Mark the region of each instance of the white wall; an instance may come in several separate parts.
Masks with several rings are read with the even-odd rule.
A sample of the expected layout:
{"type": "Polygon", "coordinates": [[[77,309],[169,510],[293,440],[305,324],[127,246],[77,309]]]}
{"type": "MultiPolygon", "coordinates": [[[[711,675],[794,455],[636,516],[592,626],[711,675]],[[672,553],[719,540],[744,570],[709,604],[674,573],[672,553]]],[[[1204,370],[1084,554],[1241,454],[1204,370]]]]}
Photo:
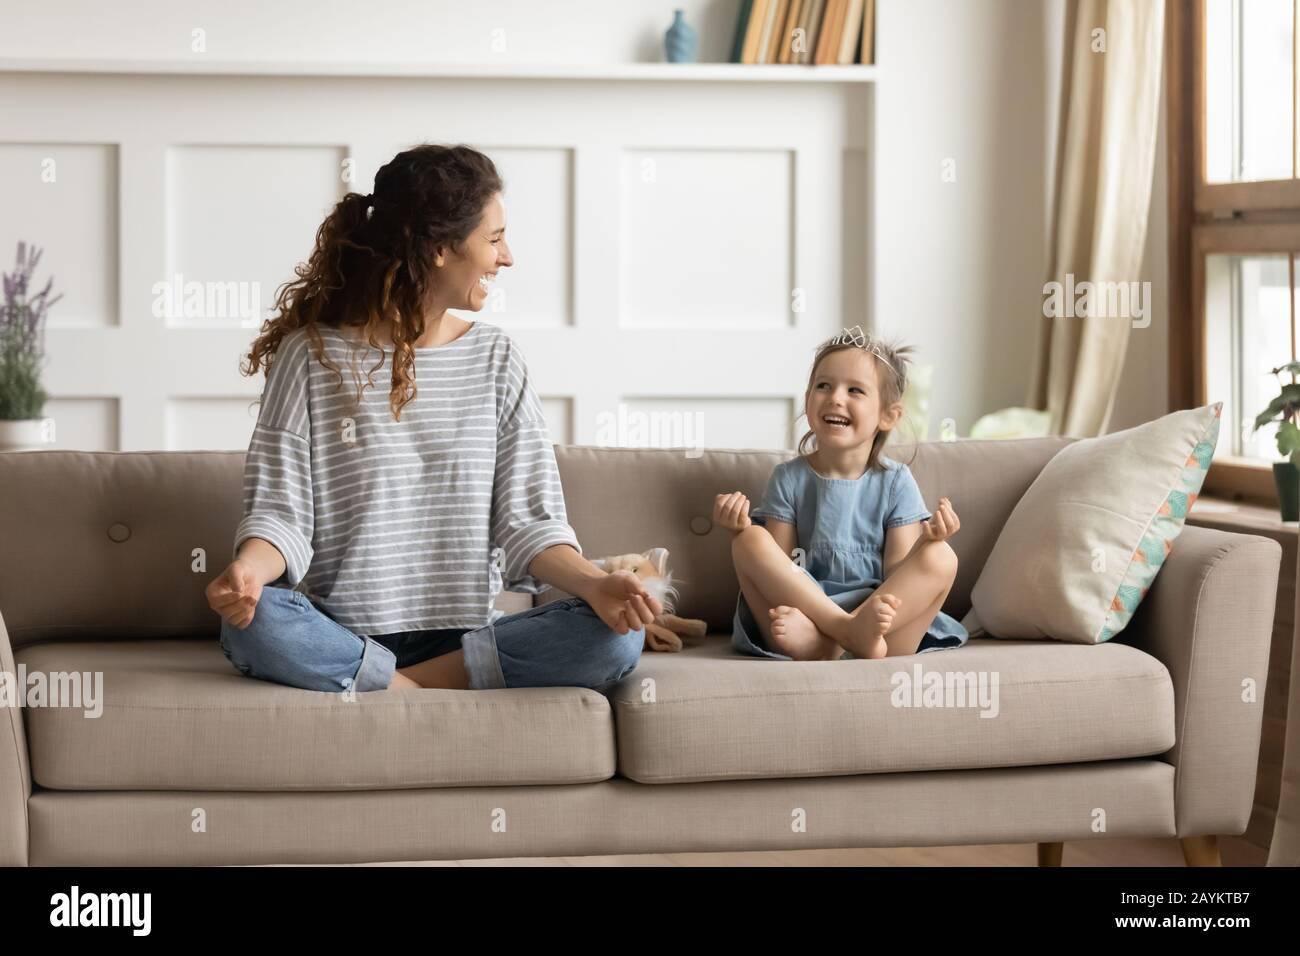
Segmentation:
{"type": "Polygon", "coordinates": [[[0,85],[0,204],[0,250],[22,237],[46,247],[46,267],[75,294],[51,313],[46,383],[59,447],[135,450],[246,447],[252,425],[248,405],[262,384],[236,372],[261,317],[224,301],[200,315],[163,315],[157,287],[180,276],[188,303],[191,283],[258,292],[262,309],[309,251],[318,223],[341,195],[346,160],[356,163],[355,189],[368,191],[374,171],[398,151],[420,140],[473,143],[491,155],[503,172],[514,265],[504,272],[480,318],[503,327],[523,348],[557,442],[784,448],[794,444],[794,417],[813,347],[862,311],[871,84],[858,82],[720,82],[712,79],[308,76],[70,72],[59,68],[9,74],[0,85]],[[679,431],[637,432],[635,417],[648,411],[679,431]],[[806,310],[791,309],[794,288],[805,293],[806,310]]]}
{"type": "Polygon", "coordinates": [[[1046,268],[1047,95],[1044,32],[1045,5],[1033,0],[879,0],[877,50],[883,75],[878,94],[878,327],[918,344],[925,360],[935,366],[931,421],[953,418],[962,436],[983,412],[1024,404],[1046,268]],[[942,175],[948,159],[954,163],[956,182],[946,182],[942,175]]]}
{"type": "Polygon", "coordinates": [[[314,60],[474,62],[615,62],[663,60],[662,37],[679,8],[700,34],[700,62],[725,61],[739,4],[738,0],[568,0],[556,3],[533,0],[273,0],[222,0],[218,3],[187,0],[44,0],[34,3],[5,0],[0,8],[0,57],[108,59],[190,58],[193,29],[205,30],[206,55],[217,60],[314,60]]]}
{"type": "MultiPolygon", "coordinates": [[[[952,417],[963,435],[980,413],[1025,402],[1047,258],[1045,228],[1048,214],[1062,0],[878,0],[877,48],[883,76],[875,91],[877,116],[874,297],[878,329],[912,341],[935,370],[931,421],[952,417]],[[945,159],[955,162],[956,182],[944,182],[941,175],[945,159]]],[[[93,0],[48,0],[40,4],[6,3],[0,13],[0,57],[93,59],[190,58],[191,30],[205,30],[208,57],[223,60],[384,61],[593,63],[659,60],[662,34],[677,6],[700,31],[700,60],[724,60],[740,0],[683,0],[675,2],[580,0],[543,4],[511,0],[476,5],[442,0],[373,0],[364,4],[331,0],[232,1],[218,5],[145,0],[113,5],[93,0]]],[[[1155,285],[1153,327],[1133,334],[1113,427],[1148,419],[1164,412],[1166,372],[1164,294],[1164,154],[1161,140],[1145,271],[1155,285]]],[[[841,297],[849,319],[863,307],[847,283],[841,297]]]]}
{"type": "MultiPolygon", "coordinates": [[[[917,343],[936,370],[931,420],[953,417],[962,435],[981,413],[1025,403],[1037,339],[1049,253],[1048,236],[1060,79],[1064,0],[879,0],[878,59],[884,75],[877,94],[879,183],[877,293],[880,327],[917,343]],[[956,160],[956,183],[941,180],[942,162],[956,160]]],[[[1110,430],[1129,427],[1166,413],[1167,369],[1166,158],[1162,117],[1142,278],[1152,282],[1152,326],[1132,333],[1110,430]]]]}

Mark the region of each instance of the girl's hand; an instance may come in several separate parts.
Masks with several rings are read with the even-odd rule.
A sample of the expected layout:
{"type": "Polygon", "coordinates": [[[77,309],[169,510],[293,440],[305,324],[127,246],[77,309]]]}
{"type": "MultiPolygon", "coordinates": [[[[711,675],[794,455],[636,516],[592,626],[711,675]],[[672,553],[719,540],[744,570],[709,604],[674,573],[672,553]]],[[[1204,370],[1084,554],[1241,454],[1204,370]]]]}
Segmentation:
{"type": "Polygon", "coordinates": [[[922,524],[923,539],[927,541],[944,541],[953,536],[960,529],[960,522],[948,498],[944,497],[940,499],[939,507],[932,516],[930,520],[922,524]]]}
{"type": "Polygon", "coordinates": [[[636,574],[628,570],[619,570],[607,574],[580,596],[589,604],[605,624],[622,636],[630,630],[641,630],[663,612],[662,604],[645,589],[641,580],[636,574]]]}
{"type": "Polygon", "coordinates": [[[749,499],[742,493],[738,491],[728,494],[720,494],[716,496],[712,519],[714,524],[735,532],[739,532],[752,524],[749,515],[749,499]]]}
{"type": "Polygon", "coordinates": [[[245,629],[253,619],[263,586],[258,579],[254,569],[246,562],[236,558],[219,576],[209,583],[205,591],[210,607],[220,615],[225,622],[238,629],[245,629]]]}

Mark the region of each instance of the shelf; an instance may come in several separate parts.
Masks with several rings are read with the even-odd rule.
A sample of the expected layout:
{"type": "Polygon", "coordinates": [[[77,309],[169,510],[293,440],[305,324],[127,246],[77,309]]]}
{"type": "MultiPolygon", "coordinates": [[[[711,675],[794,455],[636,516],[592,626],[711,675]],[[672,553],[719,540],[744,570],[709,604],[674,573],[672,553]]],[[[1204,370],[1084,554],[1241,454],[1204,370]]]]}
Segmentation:
{"type": "Polygon", "coordinates": [[[1283,522],[1277,505],[1266,506],[1250,502],[1238,502],[1204,493],[1194,501],[1187,519],[1189,523],[1206,525],[1249,533],[1278,533],[1288,531],[1294,533],[1300,526],[1297,522],[1283,522]]]}
{"type": "Polygon", "coordinates": [[[681,64],[661,63],[619,63],[557,64],[490,62],[460,63],[376,63],[210,60],[199,54],[191,58],[140,60],[46,59],[0,58],[1,73],[240,76],[421,78],[479,80],[515,80],[699,82],[862,83],[874,82],[879,74],[877,66],[746,65],[726,63],[681,64]]]}

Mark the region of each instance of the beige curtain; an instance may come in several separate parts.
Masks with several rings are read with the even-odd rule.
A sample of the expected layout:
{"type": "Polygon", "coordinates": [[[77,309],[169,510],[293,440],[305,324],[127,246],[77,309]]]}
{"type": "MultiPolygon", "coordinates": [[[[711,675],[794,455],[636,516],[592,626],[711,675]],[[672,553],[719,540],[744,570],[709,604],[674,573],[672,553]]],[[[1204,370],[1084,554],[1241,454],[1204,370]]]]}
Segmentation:
{"type": "Polygon", "coordinates": [[[1297,562],[1297,626],[1294,632],[1290,666],[1289,703],[1287,709],[1287,722],[1280,791],[1274,829],[1267,864],[1271,866],[1300,866],[1300,562],[1297,562]]]}
{"type": "MultiPolygon", "coordinates": [[[[1150,201],[1159,114],[1164,3],[1153,0],[1067,0],[1048,280],[1069,288],[1067,276],[1073,276],[1073,284],[1139,281],[1150,201]]],[[[1043,316],[1029,397],[1029,407],[1050,411],[1052,433],[1084,437],[1102,434],[1107,427],[1123,367],[1132,317],[1074,316],[1069,311],[1058,317],[1043,316]]]]}

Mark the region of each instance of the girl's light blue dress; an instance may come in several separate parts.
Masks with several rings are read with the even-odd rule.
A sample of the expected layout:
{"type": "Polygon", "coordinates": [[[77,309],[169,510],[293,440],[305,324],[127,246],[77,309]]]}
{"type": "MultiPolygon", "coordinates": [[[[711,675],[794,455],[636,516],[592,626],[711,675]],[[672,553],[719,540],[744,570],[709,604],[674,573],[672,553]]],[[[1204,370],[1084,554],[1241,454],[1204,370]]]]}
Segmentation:
{"type": "MultiPolygon", "coordinates": [[[[881,455],[879,469],[870,469],[858,479],[827,478],[817,474],[802,455],[775,467],[759,504],[749,514],[757,525],[770,518],[795,525],[803,560],[794,564],[811,577],[834,602],[849,611],[861,604],[882,583],[885,531],[931,518],[909,467],[881,455]]],[[[768,649],[742,593],[738,598],[731,645],[742,653],[788,660],[787,655],[768,649]]],[[[960,647],[969,640],[969,632],[955,619],[940,611],[919,644],[917,653],[960,647]]]]}

